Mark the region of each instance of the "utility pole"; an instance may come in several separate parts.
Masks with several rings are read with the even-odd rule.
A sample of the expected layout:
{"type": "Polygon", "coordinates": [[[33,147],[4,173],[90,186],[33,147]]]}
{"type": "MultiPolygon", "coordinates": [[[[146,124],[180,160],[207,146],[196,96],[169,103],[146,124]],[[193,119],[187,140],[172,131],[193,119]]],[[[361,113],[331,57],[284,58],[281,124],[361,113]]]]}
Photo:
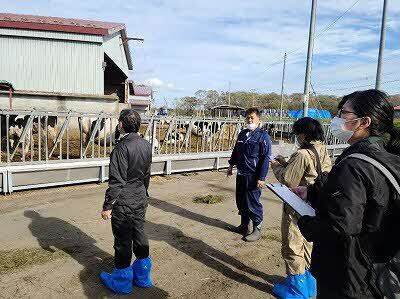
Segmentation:
{"type": "Polygon", "coordinates": [[[305,78],[305,82],[303,98],[303,115],[304,117],[308,116],[308,103],[309,101],[310,87],[311,69],[313,52],[314,40],[315,22],[316,14],[316,10],[317,0],[312,0],[311,17],[310,21],[309,36],[308,46],[307,59],[306,71],[305,78]]]}
{"type": "Polygon", "coordinates": [[[250,91],[252,94],[252,107],[255,107],[255,95],[256,89],[251,89],[250,91]]]}
{"type": "Polygon", "coordinates": [[[231,100],[230,96],[231,88],[231,83],[229,80],[229,84],[228,99],[228,105],[230,105],[231,100]]]}
{"type": "Polygon", "coordinates": [[[385,47],[386,29],[386,22],[387,0],[384,0],[382,17],[381,30],[380,42],[378,59],[377,68],[376,80],[375,89],[379,90],[381,87],[382,68],[382,64],[383,52],[385,47]]]}
{"type": "Polygon", "coordinates": [[[283,108],[284,90],[285,73],[286,65],[286,61],[287,55],[285,52],[284,57],[284,61],[283,68],[282,79],[281,96],[280,113],[279,121],[283,120],[282,119],[283,113],[283,108]]]}

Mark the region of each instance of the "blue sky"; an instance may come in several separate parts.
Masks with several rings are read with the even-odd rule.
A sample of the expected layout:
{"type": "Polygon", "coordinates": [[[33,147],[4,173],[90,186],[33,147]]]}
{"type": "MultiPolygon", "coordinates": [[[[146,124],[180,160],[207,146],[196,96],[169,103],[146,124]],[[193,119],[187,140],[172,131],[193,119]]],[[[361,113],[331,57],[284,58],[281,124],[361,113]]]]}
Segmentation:
{"type": "MultiPolygon", "coordinates": [[[[280,92],[282,64],[270,65],[282,59],[285,51],[289,52],[287,70],[286,93],[303,92],[306,54],[311,0],[254,0],[248,1],[230,0],[167,0],[119,1],[92,0],[80,1],[45,0],[25,1],[0,1],[3,12],[54,16],[118,22],[126,23],[129,37],[140,37],[145,39],[144,43],[130,42],[135,70],[130,75],[136,82],[154,85],[156,104],[172,103],[174,98],[192,94],[200,89],[213,89],[226,92],[231,81],[231,91],[242,90],[264,92],[280,92]]],[[[361,0],[339,21],[315,40],[312,81],[316,92],[342,95],[355,90],[374,86],[383,0],[361,0]]],[[[400,0],[390,0],[388,8],[388,26],[383,75],[383,88],[390,93],[400,93],[400,82],[390,82],[400,79],[398,72],[400,64],[400,0]]],[[[318,3],[316,30],[318,34],[353,4],[356,0],[323,0],[318,3]]]]}

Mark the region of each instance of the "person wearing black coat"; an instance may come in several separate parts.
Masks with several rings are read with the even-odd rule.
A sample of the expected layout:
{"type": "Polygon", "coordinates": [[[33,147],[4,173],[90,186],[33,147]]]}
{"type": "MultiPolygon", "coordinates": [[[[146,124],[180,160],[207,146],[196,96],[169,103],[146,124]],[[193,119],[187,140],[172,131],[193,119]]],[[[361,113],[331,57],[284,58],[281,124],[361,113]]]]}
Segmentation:
{"type": "Polygon", "coordinates": [[[102,272],[100,276],[105,286],[117,294],[130,294],[133,284],[140,287],[148,287],[152,285],[150,277],[151,261],[149,254],[149,246],[148,239],[144,231],[145,216],[148,203],[148,190],[150,178],[150,171],[152,156],[150,143],[139,136],[138,132],[140,128],[141,120],[140,116],[135,110],[127,109],[120,112],[118,128],[122,136],[111,154],[109,172],[109,187],[106,192],[101,216],[105,220],[111,219],[112,230],[114,237],[114,245],[115,253],[114,260],[115,268],[112,273],[102,272]],[[131,267],[132,251],[136,258],[131,267]]]}
{"type": "Polygon", "coordinates": [[[374,281],[372,263],[387,262],[400,248],[400,239],[397,234],[400,223],[400,210],[395,201],[397,194],[383,174],[373,164],[348,156],[354,153],[362,153],[376,160],[385,166],[400,183],[400,161],[399,132],[393,125],[393,107],[389,102],[386,94],[377,90],[365,90],[345,96],[339,105],[339,112],[332,122],[331,131],[334,136],[350,145],[337,159],[326,181],[319,190],[297,187],[292,190],[301,197],[308,199],[316,209],[316,217],[304,216],[299,219],[298,224],[301,232],[307,240],[315,243],[312,254],[311,271],[317,280],[317,298],[383,298],[374,281]]]}

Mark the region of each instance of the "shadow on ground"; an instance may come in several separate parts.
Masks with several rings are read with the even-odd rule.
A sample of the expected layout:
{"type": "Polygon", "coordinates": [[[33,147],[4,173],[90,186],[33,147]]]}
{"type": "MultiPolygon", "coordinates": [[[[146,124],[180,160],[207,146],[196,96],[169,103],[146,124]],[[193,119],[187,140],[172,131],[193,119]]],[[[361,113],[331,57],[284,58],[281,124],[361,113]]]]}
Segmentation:
{"type": "Polygon", "coordinates": [[[164,201],[156,198],[150,197],[149,200],[149,205],[160,209],[165,212],[172,213],[185,218],[201,223],[206,225],[216,227],[225,230],[231,230],[233,226],[230,224],[219,219],[212,218],[198,213],[193,212],[189,210],[169,202],[164,201]]]}
{"type": "MultiPolygon", "coordinates": [[[[84,290],[84,294],[89,298],[109,298],[114,295],[102,285],[99,276],[102,270],[111,271],[113,267],[113,256],[99,248],[96,244],[96,240],[91,237],[75,226],[61,219],[54,217],[44,217],[32,210],[29,210],[24,213],[25,217],[30,218],[31,222],[29,228],[32,234],[37,240],[43,249],[50,251],[60,250],[64,252],[84,267],[79,274],[79,279],[84,290]]],[[[157,287],[153,287],[146,289],[141,289],[136,287],[131,295],[123,297],[132,298],[167,298],[169,293],[157,287]]]]}
{"type": "MultiPolygon", "coordinates": [[[[271,293],[271,288],[272,284],[283,279],[283,277],[275,275],[269,275],[253,268],[249,267],[240,261],[208,245],[201,240],[183,235],[182,231],[174,227],[161,224],[157,224],[147,221],[146,224],[146,233],[147,231],[151,240],[163,241],[167,243],[172,247],[178,250],[209,267],[219,272],[230,279],[243,283],[265,292],[271,293]],[[263,279],[266,283],[251,279],[245,275],[233,270],[224,264],[228,264],[238,270],[263,279]]],[[[177,205],[154,198],[149,198],[149,204],[166,212],[169,212],[206,225],[212,226],[226,230],[230,230],[233,226],[223,221],[219,220],[200,214],[191,211],[177,205]]]]}
{"type": "MultiPolygon", "coordinates": [[[[54,217],[44,217],[35,211],[29,210],[24,213],[25,217],[30,218],[29,228],[32,234],[36,238],[43,249],[51,251],[55,248],[64,252],[84,267],[78,276],[87,298],[107,298],[113,295],[100,283],[99,275],[103,270],[111,271],[113,267],[113,256],[96,246],[97,241],[75,226],[61,219],[54,217]]],[[[223,252],[212,247],[201,240],[187,236],[178,228],[162,224],[147,221],[145,226],[149,239],[164,242],[188,256],[210,268],[219,272],[226,277],[240,283],[246,284],[263,292],[271,293],[272,284],[283,277],[273,275],[269,275],[251,267],[223,252]],[[247,274],[260,278],[262,281],[249,278],[247,274]]],[[[149,204],[160,209],[203,224],[227,230],[232,226],[223,221],[199,214],[170,203],[154,198],[150,198],[149,204]]],[[[133,293],[127,298],[167,298],[169,293],[157,287],[142,289],[136,287],[133,293]]]]}

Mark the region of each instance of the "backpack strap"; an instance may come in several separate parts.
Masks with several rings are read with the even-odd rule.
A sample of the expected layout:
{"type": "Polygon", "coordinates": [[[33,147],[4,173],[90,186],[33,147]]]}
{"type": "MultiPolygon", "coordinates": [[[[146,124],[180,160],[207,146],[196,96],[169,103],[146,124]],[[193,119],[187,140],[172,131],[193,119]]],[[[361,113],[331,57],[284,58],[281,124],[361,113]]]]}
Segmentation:
{"type": "Polygon", "coordinates": [[[320,158],[318,153],[314,146],[313,145],[308,148],[308,149],[312,151],[314,153],[316,160],[316,169],[318,176],[322,176],[322,168],[320,158]]]}
{"type": "Polygon", "coordinates": [[[387,168],[382,164],[376,160],[364,154],[356,153],[355,153],[346,157],[345,159],[350,158],[354,158],[362,160],[367,162],[371,164],[377,168],[391,183],[399,195],[400,195],[400,188],[399,184],[395,178],[387,168]]]}

